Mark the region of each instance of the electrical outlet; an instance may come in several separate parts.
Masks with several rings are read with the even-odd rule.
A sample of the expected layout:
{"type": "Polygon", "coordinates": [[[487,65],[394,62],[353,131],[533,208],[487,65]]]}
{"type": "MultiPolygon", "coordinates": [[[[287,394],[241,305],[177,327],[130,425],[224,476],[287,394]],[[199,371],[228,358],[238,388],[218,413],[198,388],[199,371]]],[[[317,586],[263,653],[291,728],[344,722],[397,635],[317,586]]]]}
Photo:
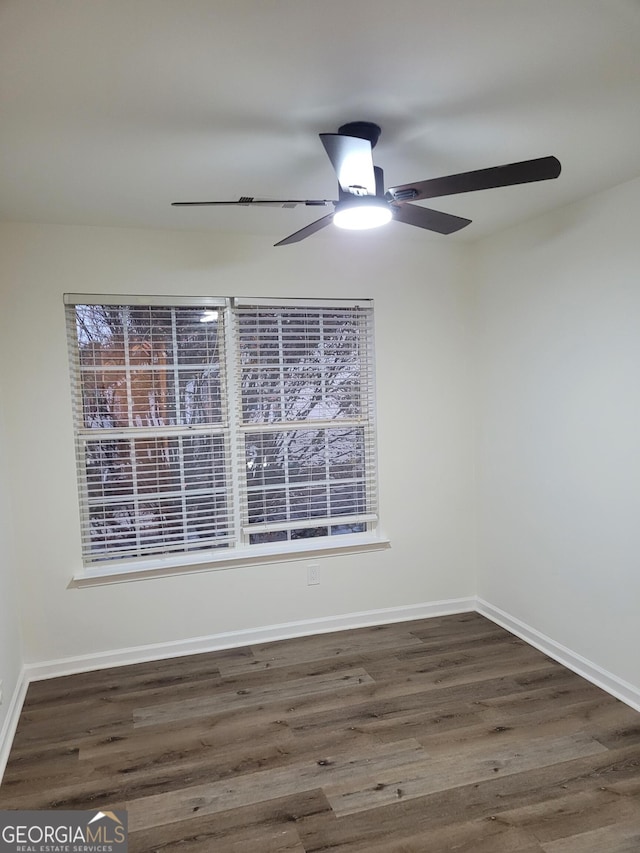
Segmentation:
{"type": "Polygon", "coordinates": [[[318,563],[308,563],[307,566],[307,581],[308,585],[316,585],[320,583],[320,578],[319,571],[320,567],[318,563]]]}

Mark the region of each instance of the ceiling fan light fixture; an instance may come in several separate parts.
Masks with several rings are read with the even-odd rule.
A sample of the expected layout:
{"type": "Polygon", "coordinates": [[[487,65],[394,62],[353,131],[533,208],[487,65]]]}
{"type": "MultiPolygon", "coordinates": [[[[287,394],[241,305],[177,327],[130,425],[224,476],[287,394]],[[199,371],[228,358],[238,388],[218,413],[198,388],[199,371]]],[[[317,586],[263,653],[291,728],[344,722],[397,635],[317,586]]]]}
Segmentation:
{"type": "Polygon", "coordinates": [[[338,180],[338,200],[324,199],[258,199],[251,196],[241,196],[238,201],[226,200],[194,202],[172,202],[177,206],[212,205],[260,205],[290,208],[298,206],[333,206],[333,211],[301,228],[273,245],[282,246],[299,242],[334,223],[341,228],[357,230],[378,228],[392,220],[444,235],[452,234],[471,224],[472,220],[412,203],[428,199],[554,179],[560,175],[561,165],[557,157],[549,156],[404,184],[385,189],[383,169],[373,164],[372,151],[380,135],[380,126],[370,122],[357,121],[342,125],[336,133],[320,133],[320,138],[338,180]]]}
{"type": "Polygon", "coordinates": [[[341,228],[352,230],[364,230],[378,227],[388,223],[392,218],[392,212],[389,205],[385,200],[375,196],[361,196],[350,200],[343,200],[338,203],[333,217],[334,224],[341,228]]]}

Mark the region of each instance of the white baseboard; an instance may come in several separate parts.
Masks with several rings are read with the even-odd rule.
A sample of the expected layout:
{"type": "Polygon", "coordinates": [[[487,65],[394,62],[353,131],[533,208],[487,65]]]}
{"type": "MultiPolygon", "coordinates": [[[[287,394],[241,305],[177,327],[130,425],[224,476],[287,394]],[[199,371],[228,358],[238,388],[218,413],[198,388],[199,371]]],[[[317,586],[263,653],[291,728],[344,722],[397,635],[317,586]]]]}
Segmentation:
{"type": "Polygon", "coordinates": [[[475,608],[475,597],[464,598],[381,609],[313,619],[230,632],[226,632],[184,640],[140,646],[25,665],[28,682],[117,666],[145,662],[251,645],[318,634],[466,612],[472,612],[475,608]]]}
{"type": "Polygon", "coordinates": [[[640,689],[627,682],[553,640],[520,620],[477,597],[475,608],[477,612],[514,634],[571,670],[636,710],[640,711],[640,689]]]}
{"type": "Polygon", "coordinates": [[[21,713],[29,682],[26,673],[25,668],[23,667],[9,703],[3,725],[0,730],[0,784],[2,780],[21,713]]]}

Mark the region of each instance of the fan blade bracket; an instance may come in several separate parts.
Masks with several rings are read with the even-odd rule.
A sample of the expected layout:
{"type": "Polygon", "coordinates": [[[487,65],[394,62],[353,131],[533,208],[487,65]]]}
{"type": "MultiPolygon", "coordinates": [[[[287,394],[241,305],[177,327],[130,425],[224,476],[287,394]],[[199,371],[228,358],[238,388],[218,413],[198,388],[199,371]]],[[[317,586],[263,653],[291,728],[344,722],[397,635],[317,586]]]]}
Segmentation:
{"type": "Polygon", "coordinates": [[[408,188],[397,189],[391,188],[386,194],[387,198],[398,203],[409,202],[416,199],[419,194],[415,188],[407,187],[408,188]]]}
{"type": "Polygon", "coordinates": [[[347,186],[346,191],[348,193],[357,196],[364,196],[369,195],[367,188],[363,186],[355,184],[347,186]]]}

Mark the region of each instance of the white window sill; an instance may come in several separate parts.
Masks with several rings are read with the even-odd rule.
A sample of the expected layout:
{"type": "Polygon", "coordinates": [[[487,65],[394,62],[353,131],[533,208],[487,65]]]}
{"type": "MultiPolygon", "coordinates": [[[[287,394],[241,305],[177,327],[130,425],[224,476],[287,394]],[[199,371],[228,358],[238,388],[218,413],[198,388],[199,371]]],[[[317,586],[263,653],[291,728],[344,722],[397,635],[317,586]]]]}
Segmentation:
{"type": "Polygon", "coordinates": [[[197,573],[273,563],[296,561],[354,553],[365,553],[389,548],[391,543],[388,539],[370,534],[355,534],[321,539],[300,540],[290,549],[283,551],[281,543],[258,545],[240,550],[211,552],[201,555],[182,555],[135,562],[101,565],[73,575],[70,586],[78,588],[197,573]]]}

